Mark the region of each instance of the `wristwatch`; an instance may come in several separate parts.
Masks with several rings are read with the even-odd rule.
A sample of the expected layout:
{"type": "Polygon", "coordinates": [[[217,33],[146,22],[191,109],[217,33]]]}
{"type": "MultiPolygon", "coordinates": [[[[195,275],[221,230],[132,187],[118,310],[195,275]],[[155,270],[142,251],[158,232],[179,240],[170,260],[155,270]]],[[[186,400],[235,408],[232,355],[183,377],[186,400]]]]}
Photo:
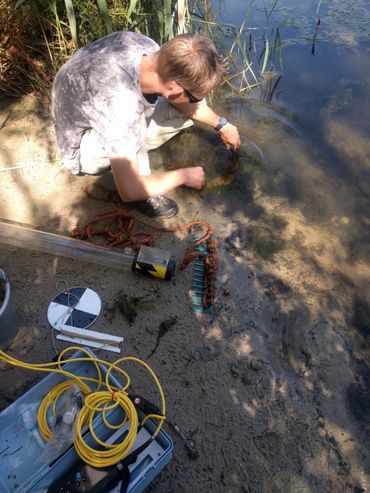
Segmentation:
{"type": "Polygon", "coordinates": [[[219,120],[218,124],[215,128],[216,131],[220,131],[222,127],[226,125],[228,122],[226,118],[222,116],[221,116],[219,120]]]}

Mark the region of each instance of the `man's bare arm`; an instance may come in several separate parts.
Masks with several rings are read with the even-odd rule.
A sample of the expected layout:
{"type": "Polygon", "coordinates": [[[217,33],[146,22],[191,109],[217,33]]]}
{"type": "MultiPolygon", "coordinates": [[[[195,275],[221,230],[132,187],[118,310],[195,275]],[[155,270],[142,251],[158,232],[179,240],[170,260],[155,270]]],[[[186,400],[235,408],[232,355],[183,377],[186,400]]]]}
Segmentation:
{"type": "Polygon", "coordinates": [[[186,168],[182,168],[175,170],[166,172],[156,173],[146,176],[142,176],[138,174],[136,157],[123,157],[115,156],[110,158],[111,167],[118,192],[122,200],[126,202],[141,200],[164,194],[182,185],[197,189],[202,188],[205,178],[204,171],[201,166],[197,166],[186,168]]]}
{"type": "MultiPolygon", "coordinates": [[[[196,104],[192,103],[178,103],[171,101],[171,103],[176,109],[190,118],[201,123],[208,125],[214,128],[217,126],[220,116],[215,113],[204,101],[196,104]]],[[[237,127],[228,122],[219,132],[221,139],[229,150],[231,145],[235,151],[240,147],[240,138],[237,127]]]]}

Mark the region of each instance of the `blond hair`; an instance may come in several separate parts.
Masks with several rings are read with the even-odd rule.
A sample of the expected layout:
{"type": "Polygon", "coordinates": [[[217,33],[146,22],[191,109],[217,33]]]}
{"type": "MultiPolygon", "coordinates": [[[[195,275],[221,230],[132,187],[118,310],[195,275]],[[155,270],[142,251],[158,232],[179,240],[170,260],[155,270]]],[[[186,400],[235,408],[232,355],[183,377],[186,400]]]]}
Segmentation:
{"type": "Polygon", "coordinates": [[[194,34],[182,34],[163,44],[158,53],[158,74],[163,82],[167,82],[173,80],[191,92],[202,93],[206,94],[219,84],[228,69],[222,58],[218,53],[214,44],[205,34],[196,33],[194,34]]]}

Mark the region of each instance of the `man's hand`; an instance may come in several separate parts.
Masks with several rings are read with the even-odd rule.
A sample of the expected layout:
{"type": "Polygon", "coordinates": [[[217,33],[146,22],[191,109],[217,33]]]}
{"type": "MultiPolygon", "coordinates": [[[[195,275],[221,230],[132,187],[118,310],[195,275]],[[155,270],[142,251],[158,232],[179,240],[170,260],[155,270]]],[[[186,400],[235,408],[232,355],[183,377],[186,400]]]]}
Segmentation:
{"type": "MultiPolygon", "coordinates": [[[[201,123],[209,125],[213,128],[215,128],[219,122],[220,116],[213,111],[206,103],[204,100],[196,104],[181,104],[171,101],[172,105],[181,112],[190,118],[201,123]]],[[[222,127],[219,132],[222,140],[228,150],[232,149],[236,151],[240,148],[240,138],[238,130],[235,126],[230,123],[228,123],[222,127]]]]}
{"type": "Polygon", "coordinates": [[[220,134],[221,139],[225,145],[228,150],[238,151],[239,147],[241,142],[240,143],[240,138],[237,127],[236,127],[230,123],[228,123],[222,127],[219,132],[220,134]]]}
{"type": "Polygon", "coordinates": [[[145,199],[166,193],[174,189],[179,186],[184,185],[196,189],[201,189],[205,180],[205,174],[202,166],[195,166],[187,168],[182,168],[175,170],[143,176],[139,175],[137,169],[138,168],[136,155],[132,156],[114,156],[110,157],[110,161],[114,178],[119,195],[124,202],[128,202],[145,199]]]}
{"type": "Polygon", "coordinates": [[[184,176],[184,185],[196,189],[201,189],[204,184],[205,180],[205,174],[203,168],[200,166],[193,166],[195,167],[183,168],[184,176]]]}

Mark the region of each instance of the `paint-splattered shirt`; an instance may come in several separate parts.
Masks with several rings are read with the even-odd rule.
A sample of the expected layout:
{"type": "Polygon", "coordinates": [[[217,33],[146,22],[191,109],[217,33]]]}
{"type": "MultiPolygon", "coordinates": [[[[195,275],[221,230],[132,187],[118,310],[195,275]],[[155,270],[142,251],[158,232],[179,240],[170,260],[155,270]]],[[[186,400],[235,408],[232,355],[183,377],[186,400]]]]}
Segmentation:
{"type": "Polygon", "coordinates": [[[94,129],[97,134],[102,148],[106,150],[108,156],[123,156],[138,152],[142,146],[141,121],[143,113],[147,119],[152,115],[155,105],[148,102],[142,94],[140,86],[140,64],[143,55],[157,51],[159,47],[152,39],[137,33],[127,32],[116,32],[102,38],[78,50],[58,72],[53,84],[52,97],[52,108],[58,145],[61,151],[64,166],[76,174],[80,172],[79,151],[80,143],[84,132],[89,129],[94,129]]]}

